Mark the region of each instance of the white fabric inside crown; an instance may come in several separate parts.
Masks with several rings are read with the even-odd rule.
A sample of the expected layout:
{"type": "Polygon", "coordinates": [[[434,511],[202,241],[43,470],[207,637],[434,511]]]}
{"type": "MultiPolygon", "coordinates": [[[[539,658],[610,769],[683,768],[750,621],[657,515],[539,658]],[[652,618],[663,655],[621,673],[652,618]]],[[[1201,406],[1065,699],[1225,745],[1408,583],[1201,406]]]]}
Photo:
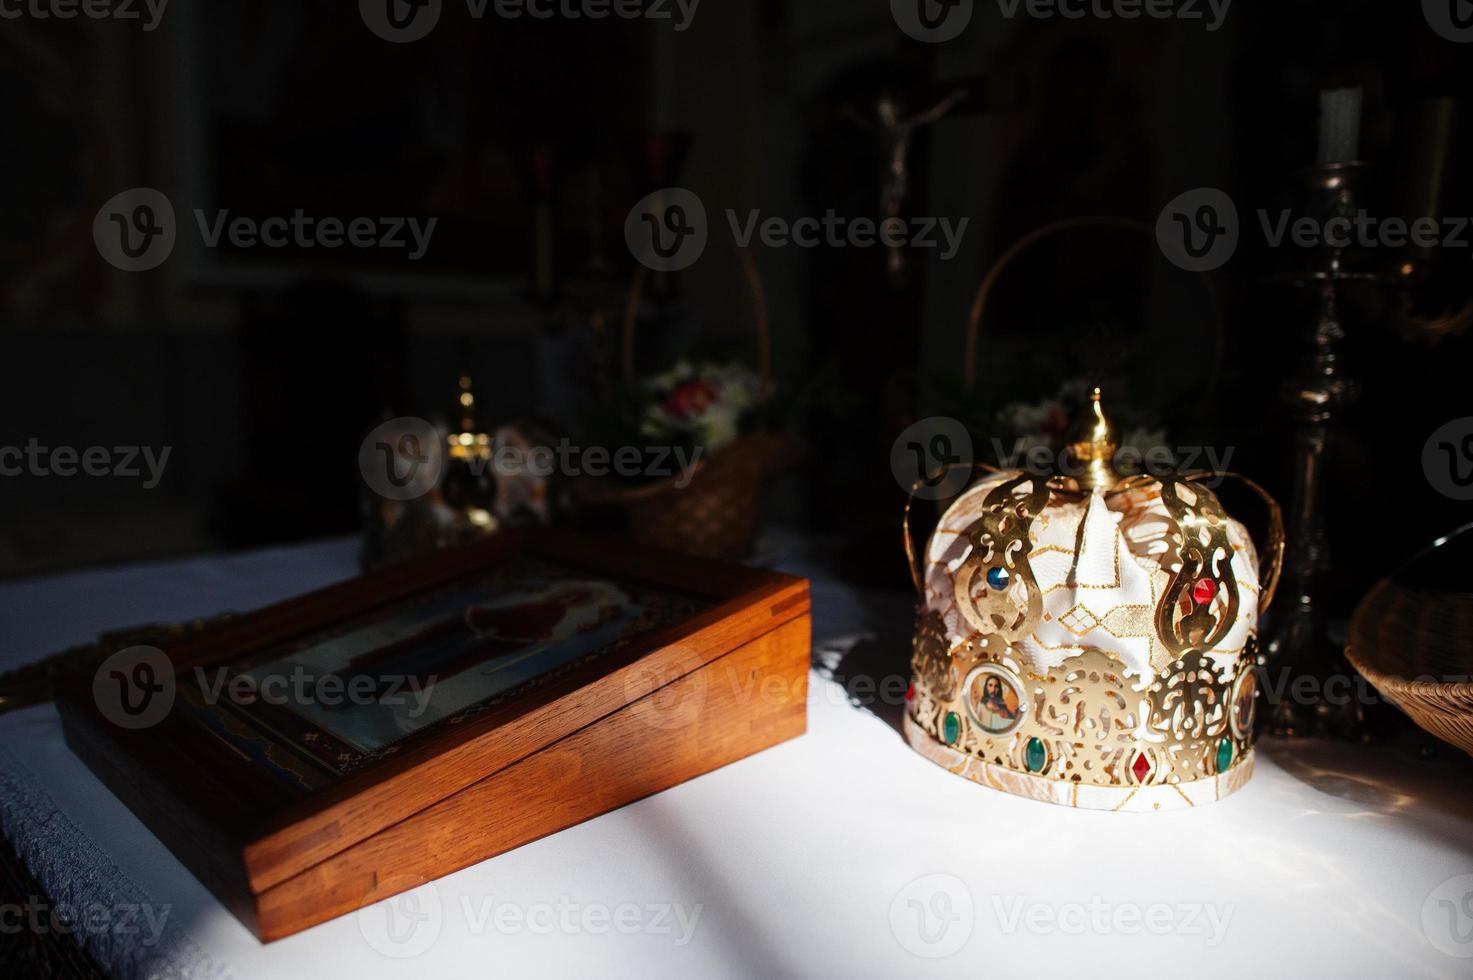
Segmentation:
{"type": "MultiPolygon", "coordinates": [[[[1043,675],[1089,647],[1112,654],[1140,684],[1168,666],[1172,659],[1155,630],[1156,611],[1174,570],[1162,564],[1171,557],[1168,536],[1174,524],[1160,497],[1160,485],[1154,484],[1108,497],[1099,489],[1082,502],[1054,502],[1034,520],[1030,533],[1029,559],[1042,594],[1043,614],[1037,630],[1015,646],[1034,674],[1043,675]]],[[[999,484],[1019,474],[992,474],[974,485],[948,509],[926,547],[926,605],[942,615],[954,645],[975,632],[957,611],[953,587],[955,573],[970,549],[963,532],[982,516],[986,495],[999,484]]],[[[1207,653],[1221,668],[1232,665],[1257,625],[1259,585],[1256,554],[1250,537],[1241,524],[1229,518],[1228,533],[1239,601],[1237,618],[1222,641],[1207,653]]],[[[1024,590],[1016,576],[1007,592],[1022,607],[1024,590]]],[[[1220,614],[1227,606],[1227,591],[1221,588],[1213,603],[1220,614]]]]}

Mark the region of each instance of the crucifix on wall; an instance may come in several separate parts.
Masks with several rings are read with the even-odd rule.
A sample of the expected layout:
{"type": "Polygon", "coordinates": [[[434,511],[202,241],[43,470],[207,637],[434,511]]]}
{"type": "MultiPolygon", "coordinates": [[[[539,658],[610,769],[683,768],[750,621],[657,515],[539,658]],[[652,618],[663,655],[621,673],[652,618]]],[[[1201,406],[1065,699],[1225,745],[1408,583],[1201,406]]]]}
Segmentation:
{"type": "MultiPolygon", "coordinates": [[[[994,111],[1002,106],[988,103],[981,95],[986,84],[980,76],[899,90],[886,88],[870,98],[858,99],[843,106],[839,115],[871,131],[880,144],[883,171],[880,175],[880,221],[899,217],[912,191],[911,155],[915,138],[919,131],[951,115],[994,111]]],[[[886,273],[892,285],[901,286],[910,281],[908,247],[904,244],[888,244],[886,255],[886,273]]]]}

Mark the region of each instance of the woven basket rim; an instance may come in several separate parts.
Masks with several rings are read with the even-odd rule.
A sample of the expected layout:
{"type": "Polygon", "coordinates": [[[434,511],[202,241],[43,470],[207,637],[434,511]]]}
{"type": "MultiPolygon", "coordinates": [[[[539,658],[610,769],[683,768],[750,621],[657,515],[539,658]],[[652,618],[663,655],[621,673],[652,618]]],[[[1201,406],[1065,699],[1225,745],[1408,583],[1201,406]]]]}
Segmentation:
{"type": "MultiPolygon", "coordinates": [[[[1348,626],[1345,648],[1346,659],[1387,699],[1402,709],[1421,729],[1473,755],[1473,676],[1466,680],[1439,680],[1429,675],[1404,676],[1408,671],[1387,663],[1396,648],[1374,639],[1384,638],[1388,627],[1397,635],[1418,636],[1422,617],[1406,613],[1405,591],[1388,579],[1378,581],[1358,605],[1348,626]]],[[[1438,595],[1418,603],[1419,609],[1445,610],[1449,604],[1461,601],[1438,595]]],[[[1464,652],[1460,643],[1448,644],[1446,631],[1438,636],[1443,642],[1435,651],[1440,655],[1450,651],[1460,655],[1464,652]]],[[[1456,677],[1473,674],[1473,659],[1464,666],[1460,657],[1447,660],[1458,665],[1456,677]]]]}
{"type": "MultiPolygon", "coordinates": [[[[705,453],[692,466],[689,472],[689,481],[693,482],[713,465],[726,465],[728,459],[736,451],[747,452],[752,465],[764,472],[775,469],[786,455],[790,440],[788,434],[778,431],[758,431],[744,434],[714,453],[705,453]]],[[[662,494],[673,489],[683,475],[673,474],[654,481],[631,486],[618,484],[606,477],[582,481],[580,495],[586,500],[597,503],[614,504],[632,503],[662,494]]]]}
{"type": "Polygon", "coordinates": [[[1346,656],[1353,666],[1378,688],[1388,688],[1418,696],[1435,695],[1473,699],[1473,680],[1458,682],[1439,681],[1405,677],[1398,674],[1385,673],[1369,665],[1354,644],[1346,644],[1346,656]]]}

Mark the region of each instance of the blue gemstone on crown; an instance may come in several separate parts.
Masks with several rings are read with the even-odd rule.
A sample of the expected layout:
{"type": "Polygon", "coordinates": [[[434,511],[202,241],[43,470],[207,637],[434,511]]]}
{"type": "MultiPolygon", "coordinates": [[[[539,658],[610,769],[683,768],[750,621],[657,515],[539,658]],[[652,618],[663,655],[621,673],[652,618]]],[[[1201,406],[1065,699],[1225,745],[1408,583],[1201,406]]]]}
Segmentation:
{"type": "Polygon", "coordinates": [[[1006,569],[999,567],[994,567],[989,569],[986,575],[986,580],[989,587],[994,590],[1000,591],[1007,588],[1010,580],[1010,576],[1006,569]]]}

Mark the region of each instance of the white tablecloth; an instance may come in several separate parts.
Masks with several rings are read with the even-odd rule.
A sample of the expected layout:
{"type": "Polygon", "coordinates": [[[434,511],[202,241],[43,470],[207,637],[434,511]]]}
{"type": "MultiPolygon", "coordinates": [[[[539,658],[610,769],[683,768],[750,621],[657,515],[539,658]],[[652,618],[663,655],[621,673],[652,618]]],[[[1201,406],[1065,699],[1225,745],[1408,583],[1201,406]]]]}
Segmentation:
{"type": "MultiPolygon", "coordinates": [[[[398,903],[342,918],[262,947],[65,748],[55,710],[42,706],[0,718],[0,822],[51,895],[84,917],[82,935],[105,966],[121,975],[345,978],[1040,976],[1388,977],[1473,976],[1473,764],[1449,749],[1429,762],[1407,747],[1270,742],[1259,747],[1257,775],[1241,793],[1206,809],[1143,816],[1076,811],[1008,797],[953,777],[909,750],[895,728],[900,708],[855,705],[848,692],[868,700],[868,676],[904,672],[909,610],[906,596],[861,594],[814,576],[815,662],[807,736],[440,880],[398,903]]],[[[4,666],[11,666],[118,627],[251,608],[355,573],[353,544],[329,542],[295,548],[89,573],[0,587],[4,666]]],[[[812,572],[811,563],[790,549],[782,567],[812,572]]]]}

